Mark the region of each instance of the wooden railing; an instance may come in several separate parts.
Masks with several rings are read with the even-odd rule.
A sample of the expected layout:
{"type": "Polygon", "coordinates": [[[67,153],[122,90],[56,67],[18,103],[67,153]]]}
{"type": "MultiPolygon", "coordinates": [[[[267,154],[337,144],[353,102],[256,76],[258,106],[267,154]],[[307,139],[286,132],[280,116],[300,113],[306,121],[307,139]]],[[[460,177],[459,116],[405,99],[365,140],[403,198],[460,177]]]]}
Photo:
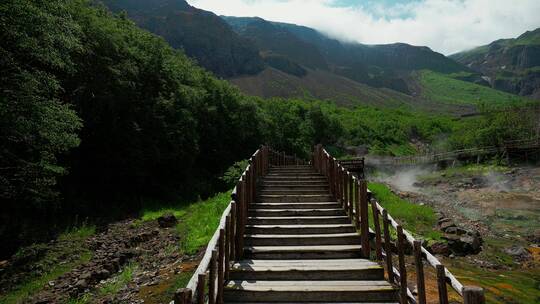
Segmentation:
{"type": "Polygon", "coordinates": [[[355,177],[348,171],[320,145],[314,148],[313,163],[316,170],[328,178],[331,192],[342,205],[351,219],[360,230],[361,237],[362,257],[369,258],[373,255],[375,259],[384,262],[389,281],[398,285],[400,289],[400,303],[426,303],[426,298],[424,270],[424,259],[436,270],[439,299],[439,303],[448,304],[447,282],[463,299],[465,304],[485,304],[483,289],[475,286],[463,286],[447,268],[435,257],[424,248],[421,241],[416,239],[395,220],[388,213],[377,201],[368,189],[366,181],[355,177]],[[407,286],[407,279],[405,257],[406,241],[412,246],[416,270],[417,297],[415,298],[407,286]],[[373,251],[371,249],[369,235],[369,205],[371,205],[371,211],[375,233],[373,251]],[[394,267],[394,263],[391,242],[391,228],[395,229],[398,268],[394,267]]]}
{"type": "Polygon", "coordinates": [[[245,226],[247,221],[248,205],[255,200],[257,179],[267,174],[269,166],[301,165],[308,163],[295,155],[291,156],[273,150],[267,146],[262,146],[249,158],[249,164],[241,176],[231,195],[232,199],[222,215],[217,229],[208,244],[204,255],[186,287],[176,291],[174,297],[174,304],[200,303],[223,304],[223,292],[224,284],[228,278],[231,262],[242,258],[245,226]]]}

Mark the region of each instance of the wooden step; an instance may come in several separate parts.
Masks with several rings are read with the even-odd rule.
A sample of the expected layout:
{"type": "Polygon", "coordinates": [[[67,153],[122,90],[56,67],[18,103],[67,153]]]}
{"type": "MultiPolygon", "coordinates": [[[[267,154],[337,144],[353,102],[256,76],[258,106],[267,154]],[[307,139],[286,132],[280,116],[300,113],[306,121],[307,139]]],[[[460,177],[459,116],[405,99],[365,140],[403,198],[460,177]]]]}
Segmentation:
{"type": "Polygon", "coordinates": [[[332,259],[328,260],[243,260],[233,264],[230,271],[230,279],[233,280],[384,280],[384,268],[374,262],[364,259],[332,259]]]}
{"type": "Polygon", "coordinates": [[[300,194],[282,195],[278,195],[262,194],[257,197],[259,202],[321,202],[336,201],[330,194],[300,194]]]}
{"type": "Polygon", "coordinates": [[[260,217],[283,217],[290,216],[288,217],[309,216],[336,216],[345,215],[345,211],[340,208],[333,208],[331,209],[251,209],[247,212],[249,216],[260,217]]]}
{"type": "Polygon", "coordinates": [[[264,186],[271,185],[276,186],[274,185],[289,186],[295,186],[300,185],[300,186],[304,185],[309,186],[319,185],[328,186],[328,181],[324,178],[319,179],[321,180],[314,180],[310,179],[304,180],[299,180],[295,179],[289,180],[284,180],[274,179],[266,180],[262,179],[260,183],[260,185],[264,186]]]}
{"type": "Polygon", "coordinates": [[[246,233],[249,234],[304,234],[347,233],[355,232],[356,231],[355,227],[351,224],[329,224],[325,225],[319,224],[313,225],[246,225],[246,233]]]}
{"type": "Polygon", "coordinates": [[[361,242],[359,233],[354,232],[352,233],[326,234],[278,234],[274,235],[262,234],[249,234],[244,236],[244,242],[246,246],[304,246],[327,245],[347,245],[360,244],[361,242]]]}
{"type": "Polygon", "coordinates": [[[283,302],[289,302],[293,301],[302,302],[357,302],[360,300],[367,302],[396,302],[398,299],[398,294],[396,288],[387,282],[382,280],[372,281],[254,281],[234,280],[228,282],[224,290],[224,301],[283,302]]]}
{"type": "Polygon", "coordinates": [[[267,175],[261,180],[264,181],[280,181],[289,182],[300,181],[307,182],[312,181],[323,182],[327,182],[327,181],[326,177],[320,176],[305,176],[297,175],[293,176],[271,175],[267,175]]]}
{"type": "Polygon", "coordinates": [[[271,260],[280,259],[336,259],[359,258],[361,254],[361,245],[320,245],[318,246],[248,246],[244,247],[244,253],[246,258],[259,259],[267,259],[271,260]]]}
{"type": "Polygon", "coordinates": [[[342,206],[336,202],[301,202],[299,203],[253,203],[249,205],[249,208],[254,209],[336,209],[342,206]]]}
{"type": "Polygon", "coordinates": [[[272,189],[267,189],[263,188],[263,189],[257,191],[257,194],[262,195],[316,195],[314,194],[323,195],[329,195],[329,190],[327,189],[286,189],[282,190],[272,189]]]}
{"type": "Polygon", "coordinates": [[[313,190],[318,191],[326,191],[326,193],[329,193],[329,189],[328,185],[264,185],[259,188],[258,192],[263,191],[267,191],[274,190],[278,191],[293,190],[304,190],[309,191],[313,190]]]}
{"type": "Polygon", "coordinates": [[[321,224],[350,224],[350,220],[348,216],[342,215],[337,216],[298,216],[294,217],[274,216],[249,216],[247,224],[251,225],[255,224],[266,225],[275,225],[286,224],[291,225],[295,224],[298,225],[321,224]]]}

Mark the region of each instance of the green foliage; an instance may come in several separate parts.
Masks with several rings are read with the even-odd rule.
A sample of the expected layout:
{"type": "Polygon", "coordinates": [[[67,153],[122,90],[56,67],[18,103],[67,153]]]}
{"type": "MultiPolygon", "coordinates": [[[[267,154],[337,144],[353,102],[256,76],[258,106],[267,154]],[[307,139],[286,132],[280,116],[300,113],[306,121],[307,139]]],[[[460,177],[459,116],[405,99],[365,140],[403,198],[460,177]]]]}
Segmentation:
{"type": "Polygon", "coordinates": [[[380,203],[388,212],[395,219],[407,230],[413,233],[435,239],[440,239],[440,234],[433,230],[437,219],[434,210],[429,206],[413,204],[407,201],[402,199],[393,193],[391,191],[387,186],[381,183],[369,183],[369,188],[380,203]]]}
{"type": "Polygon", "coordinates": [[[230,167],[228,168],[220,179],[228,186],[226,187],[232,188],[236,185],[238,181],[247,167],[249,163],[248,160],[241,160],[243,161],[236,162],[230,167]]]}
{"type": "Polygon", "coordinates": [[[447,75],[426,70],[422,70],[418,76],[423,87],[422,95],[428,99],[441,103],[458,104],[471,104],[479,106],[486,106],[490,108],[495,106],[506,105],[525,101],[524,98],[511,94],[468,82],[455,79],[447,75]]]}
{"type": "Polygon", "coordinates": [[[179,223],[176,228],[182,239],[180,249],[187,254],[193,254],[201,247],[207,244],[219,223],[221,216],[231,199],[230,192],[219,193],[214,196],[202,201],[187,203],[179,203],[173,206],[144,210],[141,216],[141,220],[145,221],[154,220],[160,216],[167,213],[172,213],[179,219],[179,223]]]}

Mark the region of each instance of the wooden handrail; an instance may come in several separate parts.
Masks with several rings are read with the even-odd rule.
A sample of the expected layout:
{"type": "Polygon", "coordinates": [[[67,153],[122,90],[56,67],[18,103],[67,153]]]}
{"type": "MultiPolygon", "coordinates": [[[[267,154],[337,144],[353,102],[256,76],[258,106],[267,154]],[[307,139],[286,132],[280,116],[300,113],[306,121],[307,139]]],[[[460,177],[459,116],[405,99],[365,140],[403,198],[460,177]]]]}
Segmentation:
{"type": "Polygon", "coordinates": [[[209,242],[202,258],[186,287],[176,291],[173,300],[175,304],[209,303],[222,304],[224,283],[228,278],[231,263],[241,258],[243,253],[243,242],[245,226],[247,222],[247,215],[248,205],[256,199],[256,188],[258,178],[267,174],[270,166],[305,165],[310,163],[294,155],[286,155],[285,153],[276,151],[267,146],[263,146],[250,156],[248,165],[231,193],[231,201],[222,214],[217,228],[209,242]]]}
{"type": "Polygon", "coordinates": [[[440,304],[448,304],[448,298],[446,286],[448,282],[458,294],[463,297],[465,304],[481,304],[485,303],[483,288],[468,286],[464,286],[448,269],[444,267],[440,261],[423,247],[420,241],[415,239],[411,233],[402,228],[396,220],[380,205],[366,186],[366,181],[352,176],[345,168],[320,145],[314,147],[312,159],[315,170],[328,177],[331,192],[346,211],[350,217],[356,221],[356,226],[360,228],[360,232],[362,239],[362,256],[371,257],[368,237],[369,233],[368,218],[368,200],[372,205],[372,213],[375,220],[375,255],[378,260],[384,259],[390,283],[396,283],[400,286],[402,303],[425,303],[425,285],[423,273],[423,258],[437,271],[439,298],[440,304]],[[404,242],[409,243],[414,250],[417,270],[417,284],[422,284],[418,288],[418,301],[407,286],[404,259],[404,242]],[[390,225],[396,230],[398,237],[397,244],[399,265],[399,270],[393,266],[389,229],[390,225]],[[352,190],[352,184],[357,185],[356,199],[353,199],[352,190]],[[383,229],[378,228],[380,216],[383,221],[383,229]],[[382,246],[382,231],[384,231],[384,246],[382,246]]]}

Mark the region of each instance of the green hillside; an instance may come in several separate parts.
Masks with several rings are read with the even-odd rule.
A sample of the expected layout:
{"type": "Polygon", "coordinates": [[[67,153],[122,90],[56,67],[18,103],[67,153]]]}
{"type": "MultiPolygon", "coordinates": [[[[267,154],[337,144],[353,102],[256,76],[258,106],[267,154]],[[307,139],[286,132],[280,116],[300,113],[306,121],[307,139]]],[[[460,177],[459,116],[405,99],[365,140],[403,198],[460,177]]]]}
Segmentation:
{"type": "Polygon", "coordinates": [[[422,96],[427,99],[436,102],[467,105],[488,106],[486,107],[509,105],[526,101],[526,99],[515,95],[503,92],[484,86],[452,78],[451,75],[447,75],[427,70],[423,70],[415,73],[422,87],[422,96]]]}

